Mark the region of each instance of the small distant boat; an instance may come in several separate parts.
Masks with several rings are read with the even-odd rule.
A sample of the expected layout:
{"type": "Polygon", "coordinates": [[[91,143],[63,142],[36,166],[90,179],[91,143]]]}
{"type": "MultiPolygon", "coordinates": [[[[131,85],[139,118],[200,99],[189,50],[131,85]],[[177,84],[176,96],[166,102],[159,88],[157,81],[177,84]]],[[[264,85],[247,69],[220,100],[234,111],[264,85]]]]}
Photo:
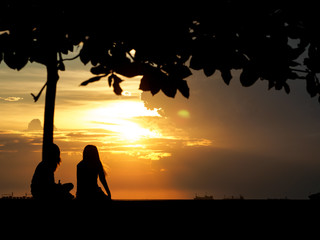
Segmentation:
{"type": "Polygon", "coordinates": [[[239,197],[231,196],[232,197],[227,197],[225,196],[223,200],[244,200],[244,198],[241,194],[239,197]]]}
{"type": "Polygon", "coordinates": [[[309,197],[310,200],[320,200],[320,193],[316,193],[311,195],[309,197]]]}
{"type": "Polygon", "coordinates": [[[197,193],[194,199],[195,200],[214,200],[212,195],[208,196],[210,195],[200,196],[198,196],[197,193]]]}
{"type": "Polygon", "coordinates": [[[14,195],[13,191],[11,194],[2,194],[2,198],[1,196],[0,200],[28,200],[33,199],[30,195],[29,197],[27,193],[26,192],[25,196],[14,196],[14,195]]]}

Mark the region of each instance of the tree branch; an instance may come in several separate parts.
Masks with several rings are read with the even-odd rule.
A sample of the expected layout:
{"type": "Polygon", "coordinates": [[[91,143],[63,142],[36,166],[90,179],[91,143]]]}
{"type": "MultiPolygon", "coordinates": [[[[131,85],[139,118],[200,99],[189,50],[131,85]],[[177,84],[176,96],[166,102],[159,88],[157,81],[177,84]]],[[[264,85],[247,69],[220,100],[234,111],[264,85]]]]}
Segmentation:
{"type": "Polygon", "coordinates": [[[302,70],[290,68],[290,70],[301,73],[309,74],[311,72],[307,70],[302,70]]]}
{"type": "Polygon", "coordinates": [[[33,96],[34,102],[37,102],[41,95],[44,89],[47,85],[47,82],[46,82],[36,97],[32,92],[31,94],[32,98],[33,96]]]}
{"type": "Polygon", "coordinates": [[[79,54],[72,58],[62,59],[62,58],[60,59],[64,62],[65,61],[71,61],[77,59],[79,56],[80,58],[80,52],[79,54]]]}

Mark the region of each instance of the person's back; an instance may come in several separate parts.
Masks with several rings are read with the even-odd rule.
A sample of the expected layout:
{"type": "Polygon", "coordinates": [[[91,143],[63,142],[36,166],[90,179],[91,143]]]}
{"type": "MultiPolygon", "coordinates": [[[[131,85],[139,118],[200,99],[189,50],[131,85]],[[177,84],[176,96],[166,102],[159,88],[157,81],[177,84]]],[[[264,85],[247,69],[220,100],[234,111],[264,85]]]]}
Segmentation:
{"type": "Polygon", "coordinates": [[[33,176],[31,184],[31,192],[34,198],[43,199],[50,198],[50,196],[55,186],[54,173],[54,171],[48,162],[40,162],[37,167],[33,176]]]}
{"type": "Polygon", "coordinates": [[[103,168],[102,164],[100,160],[98,151],[96,147],[91,145],[85,147],[83,154],[83,159],[77,166],[77,199],[96,200],[102,200],[111,199],[111,194],[107,183],[105,177],[105,172],[103,168]],[[106,195],[98,185],[98,176],[102,184],[108,195],[106,195]]]}
{"type": "Polygon", "coordinates": [[[96,170],[89,166],[91,165],[86,162],[87,161],[81,161],[77,166],[77,198],[85,198],[93,194],[94,194],[98,187],[97,181],[98,177],[98,174],[96,170]]]}
{"type": "Polygon", "coordinates": [[[39,163],[34,173],[31,183],[31,193],[35,199],[43,199],[47,200],[58,199],[73,199],[73,195],[69,192],[73,189],[73,183],[61,184],[55,184],[54,173],[61,162],[60,155],[60,149],[56,144],[52,144],[49,149],[48,158],[43,161],[39,163]]]}

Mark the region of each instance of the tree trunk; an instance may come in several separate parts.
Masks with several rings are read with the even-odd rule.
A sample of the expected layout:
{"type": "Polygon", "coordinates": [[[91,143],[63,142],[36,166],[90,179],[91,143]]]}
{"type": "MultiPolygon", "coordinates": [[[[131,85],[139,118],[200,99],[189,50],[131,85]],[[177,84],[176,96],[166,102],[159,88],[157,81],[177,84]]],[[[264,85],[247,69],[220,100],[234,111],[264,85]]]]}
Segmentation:
{"type": "Polygon", "coordinates": [[[47,69],[47,85],[45,103],[44,125],[43,140],[43,145],[42,160],[44,161],[49,158],[48,157],[48,146],[53,143],[54,121],[55,102],[56,94],[56,89],[57,83],[59,79],[57,64],[57,53],[53,51],[47,57],[48,60],[46,65],[47,69]]]}

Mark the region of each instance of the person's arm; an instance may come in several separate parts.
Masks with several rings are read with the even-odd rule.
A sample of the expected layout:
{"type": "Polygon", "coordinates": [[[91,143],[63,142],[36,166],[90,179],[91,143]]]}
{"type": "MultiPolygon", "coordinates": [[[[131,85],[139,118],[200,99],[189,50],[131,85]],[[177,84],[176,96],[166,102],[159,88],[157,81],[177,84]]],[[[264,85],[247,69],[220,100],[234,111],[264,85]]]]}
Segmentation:
{"type": "Polygon", "coordinates": [[[106,175],[102,172],[99,173],[99,178],[103,186],[107,193],[109,198],[111,199],[111,193],[106,180],[105,176],[106,175]]]}

